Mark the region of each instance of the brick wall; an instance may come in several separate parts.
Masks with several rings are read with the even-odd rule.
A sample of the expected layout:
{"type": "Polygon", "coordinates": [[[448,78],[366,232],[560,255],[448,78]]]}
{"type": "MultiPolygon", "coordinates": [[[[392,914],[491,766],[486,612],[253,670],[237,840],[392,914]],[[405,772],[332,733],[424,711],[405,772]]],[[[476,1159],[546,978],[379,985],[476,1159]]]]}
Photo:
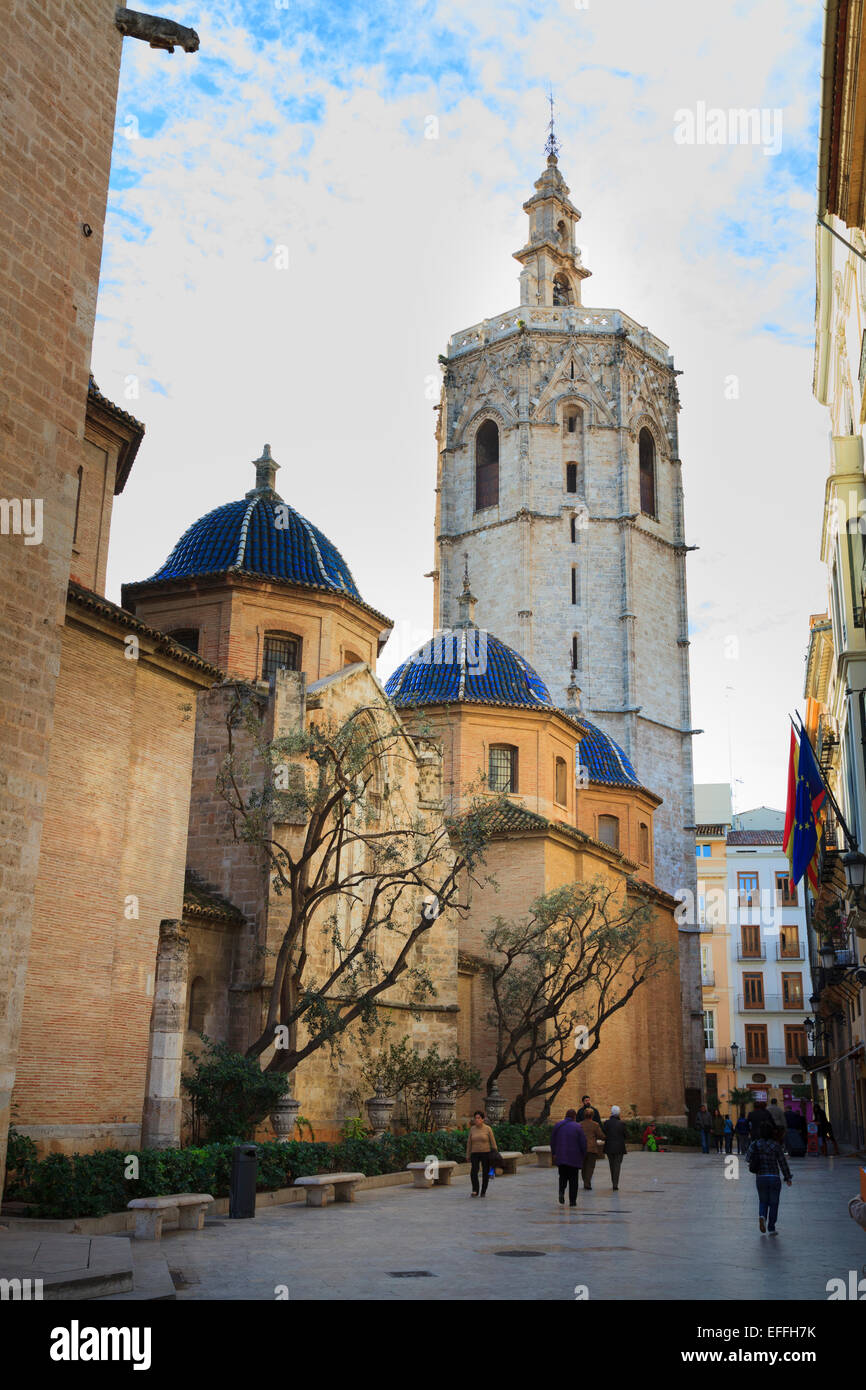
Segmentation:
{"type": "Polygon", "coordinates": [[[0,915],[8,925],[0,938],[0,1174],[2,1184],[10,1091],[14,1080],[46,787],[77,478],[81,451],[122,39],[114,24],[115,0],[54,0],[50,7],[36,0],[9,0],[4,9],[3,42],[0,54],[0,120],[4,133],[0,153],[0,245],[3,249],[0,286],[0,498],[42,499],[44,537],[40,545],[24,546],[22,535],[0,535],[3,577],[0,605],[2,676],[0,799],[4,846],[0,868],[0,915]],[[82,223],[92,227],[92,236],[83,236],[82,223]]]}

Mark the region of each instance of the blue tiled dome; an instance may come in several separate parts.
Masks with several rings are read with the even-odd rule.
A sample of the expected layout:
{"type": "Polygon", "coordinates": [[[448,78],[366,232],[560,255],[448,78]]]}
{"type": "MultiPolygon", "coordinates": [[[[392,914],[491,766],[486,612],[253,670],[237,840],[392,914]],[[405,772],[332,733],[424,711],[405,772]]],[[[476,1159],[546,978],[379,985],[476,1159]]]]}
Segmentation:
{"type": "Polygon", "coordinates": [[[457,702],[531,708],[555,709],[550,694],[536,671],[517,653],[491,634],[472,626],[443,630],[416,652],[393,673],[386,685],[386,692],[397,707],[452,703],[457,702]]]}
{"type": "Polygon", "coordinates": [[[624,751],[610,736],[579,714],[570,714],[583,734],[577,752],[577,766],[585,768],[591,781],[608,785],[641,787],[640,782],[630,761],[624,751]]]}
{"type": "Polygon", "coordinates": [[[322,532],[284,502],[271,490],[267,489],[217,508],[194,522],[179,540],[165,562],[151,577],[150,582],[234,571],[342,592],[360,601],[360,595],[347,565],[341,554],[322,532]]]}

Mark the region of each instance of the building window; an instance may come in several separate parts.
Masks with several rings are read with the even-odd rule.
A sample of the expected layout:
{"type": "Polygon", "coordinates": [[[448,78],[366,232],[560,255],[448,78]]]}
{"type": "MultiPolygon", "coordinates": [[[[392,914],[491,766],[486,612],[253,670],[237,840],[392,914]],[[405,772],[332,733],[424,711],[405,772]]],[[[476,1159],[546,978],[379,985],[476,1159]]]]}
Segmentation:
{"type": "Polygon", "coordinates": [[[571,651],[571,662],[572,670],[576,671],[580,669],[580,658],[581,654],[580,645],[580,639],[578,634],[574,634],[572,638],[571,651]]]}
{"type": "Polygon", "coordinates": [[[577,543],[577,519],[576,515],[572,515],[570,519],[570,538],[572,543],[577,543]]]}
{"type": "Polygon", "coordinates": [[[575,606],[578,602],[578,571],[577,566],[571,566],[571,603],[575,606]]]}
{"type": "Polygon", "coordinates": [[[553,306],[567,306],[573,304],[573,292],[566,276],[562,273],[558,273],[555,277],[553,283],[553,306]]]}
{"type": "Polygon", "coordinates": [[[741,957],[763,959],[759,924],[743,924],[741,926],[741,957]]]}
{"type": "Polygon", "coordinates": [[[578,466],[576,462],[568,462],[566,465],[566,492],[576,494],[578,491],[578,466]]]}
{"type": "Polygon", "coordinates": [[[765,1064],[769,1063],[767,1025],[763,1024],[757,1025],[753,1024],[745,1027],[746,1065],[765,1064]]]}
{"type": "Polygon", "coordinates": [[[190,986],[188,1016],[188,1029],[201,1034],[204,1030],[205,1018],[205,982],[203,977],[195,977],[190,986]]]}
{"type": "Polygon", "coordinates": [[[645,428],[640,431],[639,442],[640,507],[643,513],[655,518],[657,514],[656,501],[655,458],[655,446],[653,437],[649,430],[645,428]]]}
{"type": "Polygon", "coordinates": [[[749,906],[757,906],[759,902],[759,885],[758,874],[753,872],[737,874],[738,884],[738,899],[740,907],[749,906]]]}
{"type": "Polygon", "coordinates": [[[558,804],[562,806],[567,806],[567,764],[564,758],[557,757],[555,761],[555,799],[558,804]]]}
{"type": "Polygon", "coordinates": [[[775,876],[776,886],[776,904],[784,906],[794,906],[798,905],[797,885],[791,886],[788,872],[777,872],[775,876]]]}
{"type": "Polygon", "coordinates": [[[517,773],[517,749],[511,746],[503,745],[492,745],[489,751],[489,775],[488,779],[490,790],[497,792],[516,793],[518,788],[517,773]]]}
{"type": "Polygon", "coordinates": [[[783,1008],[802,1010],[804,1006],[803,1001],[803,986],[801,973],[789,973],[783,972],[781,977],[782,983],[782,994],[783,1008]]]}
{"type": "Polygon", "coordinates": [[[779,950],[779,959],[801,959],[798,926],[794,926],[784,926],[780,927],[779,950]]]}
{"type": "Polygon", "coordinates": [[[807,1052],[806,1032],[802,1026],[792,1025],[784,1026],[786,1064],[790,1066],[799,1066],[801,1057],[805,1056],[807,1052]]]}
{"type": "Polygon", "coordinates": [[[198,654],[199,650],[199,629],[195,628],[182,628],[173,630],[167,633],[174,641],[183,646],[193,653],[198,654]]]}
{"type": "Polygon", "coordinates": [[[598,820],[598,839],[604,844],[615,849],[619,849],[619,818],[611,815],[599,815],[598,820]]]}
{"type": "Polygon", "coordinates": [[[275,675],[276,671],[282,669],[295,670],[299,669],[301,643],[299,638],[288,634],[265,634],[262,670],[262,679],[269,681],[275,675]]]}
{"type": "Polygon", "coordinates": [[[83,479],[83,467],[79,466],[77,472],[77,488],[72,545],[76,544],[78,537],[80,507],[83,479]]]}
{"type": "Polygon", "coordinates": [[[650,861],[650,843],[649,828],[646,823],[639,823],[639,860],[643,865],[648,865],[650,861]]]}
{"type": "Polygon", "coordinates": [[[711,857],[711,844],[696,844],[696,857],[711,857]]]}
{"type": "Polygon", "coordinates": [[[743,1008],[748,1009],[764,1009],[764,999],[763,976],[761,972],[756,973],[744,973],[743,978],[743,1008]]]}
{"type": "Polygon", "coordinates": [[[714,983],[714,975],[712,965],[711,946],[701,946],[700,950],[702,986],[712,986],[714,983]]]}
{"type": "MultiPolygon", "coordinates": [[[[567,433],[575,433],[577,420],[575,414],[569,414],[567,418],[567,433]]],[[[573,376],[573,362],[572,364],[572,378],[573,376]]]]}
{"type": "Polygon", "coordinates": [[[483,422],[477,432],[475,440],[476,478],[476,490],[475,511],[498,505],[499,500],[499,429],[494,421],[488,419],[483,422]]]}
{"type": "Polygon", "coordinates": [[[704,1043],[705,1049],[710,1050],[715,1049],[715,1024],[714,1011],[703,1011],[703,1021],[704,1043]]]}

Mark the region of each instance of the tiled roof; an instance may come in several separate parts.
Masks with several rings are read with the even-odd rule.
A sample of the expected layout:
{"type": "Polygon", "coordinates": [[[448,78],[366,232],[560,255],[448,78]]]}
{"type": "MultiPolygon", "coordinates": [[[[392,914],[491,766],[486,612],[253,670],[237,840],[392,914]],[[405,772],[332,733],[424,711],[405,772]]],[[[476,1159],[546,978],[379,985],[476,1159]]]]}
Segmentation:
{"type": "Polygon", "coordinates": [[[272,495],[240,499],[217,508],[197,520],[182,536],[165,562],[147,582],[236,571],[344,593],[359,601],[360,596],[350,571],[336,547],[314,526],[288,505],[272,495]]]}
{"type": "Polygon", "coordinates": [[[622,852],[590,836],[573,825],[560,820],[551,820],[518,804],[503,798],[484,821],[484,832],[492,836],[514,834],[559,832],[583,844],[598,848],[627,864],[632,864],[622,852]]]}
{"type": "Polygon", "coordinates": [[[577,766],[585,768],[591,781],[608,785],[641,787],[640,782],[630,761],[621,747],[608,734],[578,714],[576,721],[583,736],[577,751],[577,766]]]}
{"type": "Polygon", "coordinates": [[[70,580],[68,587],[68,599],[80,607],[96,613],[133,632],[155,639],[157,650],[169,655],[176,660],[220,681],[224,679],[224,673],[163,632],[147,625],[130,612],[80,585],[70,580]]]}
{"type": "Polygon", "coordinates": [[[727,844],[734,846],[746,846],[750,845],[761,846],[781,846],[783,842],[783,830],[729,830],[726,839],[727,844]]]}
{"type": "Polygon", "coordinates": [[[193,870],[187,869],[185,875],[183,910],[185,915],[198,916],[206,916],[239,923],[244,921],[243,914],[228,900],[214,890],[207,888],[201,879],[193,870]]]}
{"type": "Polygon", "coordinates": [[[696,836],[703,837],[725,837],[729,830],[729,826],[725,823],[708,824],[697,824],[694,828],[696,836]]]}
{"type": "Polygon", "coordinates": [[[386,685],[386,693],[397,707],[444,704],[457,702],[500,706],[538,708],[554,711],[553,701],[541,678],[522,656],[489,633],[471,627],[443,630],[416,652],[393,673],[386,685]]]}
{"type": "Polygon", "coordinates": [[[91,373],[89,377],[88,392],[89,399],[100,405],[111,413],[116,418],[123,421],[143,436],[145,432],[145,425],[135,417],[118,406],[112,401],[101,393],[91,373]]]}

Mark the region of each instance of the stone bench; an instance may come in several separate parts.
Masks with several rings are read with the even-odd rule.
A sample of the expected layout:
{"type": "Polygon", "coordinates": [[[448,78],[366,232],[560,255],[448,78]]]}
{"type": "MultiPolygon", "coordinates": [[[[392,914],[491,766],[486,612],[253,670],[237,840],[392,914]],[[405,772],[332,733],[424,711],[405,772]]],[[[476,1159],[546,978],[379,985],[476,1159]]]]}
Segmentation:
{"type": "Polygon", "coordinates": [[[133,1199],[126,1206],[135,1213],[135,1235],[137,1239],[160,1240],[166,1212],[175,1208],[178,1212],[180,1230],[203,1230],[205,1211],[214,1199],[212,1195],[184,1193],[133,1199]]]}
{"type": "Polygon", "coordinates": [[[449,1161],[437,1160],[435,1165],[431,1162],[430,1166],[433,1170],[433,1175],[428,1175],[428,1162],[414,1162],[407,1165],[407,1170],[413,1174],[413,1187],[428,1189],[435,1185],[450,1185],[453,1172],[457,1165],[455,1161],[449,1161]]]}
{"type": "Polygon", "coordinates": [[[502,1167],[503,1175],[517,1175],[517,1162],[523,1155],[518,1151],[500,1151],[500,1156],[502,1160],[502,1167]]]}
{"type": "Polygon", "coordinates": [[[364,1173],[336,1173],[334,1174],[322,1174],[296,1179],[294,1186],[306,1188],[306,1206],[311,1207],[325,1207],[329,1199],[328,1188],[332,1189],[331,1198],[336,1202],[355,1202],[355,1185],[365,1177],[364,1173]]]}
{"type": "Polygon", "coordinates": [[[536,1146],[532,1148],[532,1152],[536,1155],[537,1166],[543,1168],[549,1168],[553,1166],[551,1145],[545,1146],[536,1146]]]}

